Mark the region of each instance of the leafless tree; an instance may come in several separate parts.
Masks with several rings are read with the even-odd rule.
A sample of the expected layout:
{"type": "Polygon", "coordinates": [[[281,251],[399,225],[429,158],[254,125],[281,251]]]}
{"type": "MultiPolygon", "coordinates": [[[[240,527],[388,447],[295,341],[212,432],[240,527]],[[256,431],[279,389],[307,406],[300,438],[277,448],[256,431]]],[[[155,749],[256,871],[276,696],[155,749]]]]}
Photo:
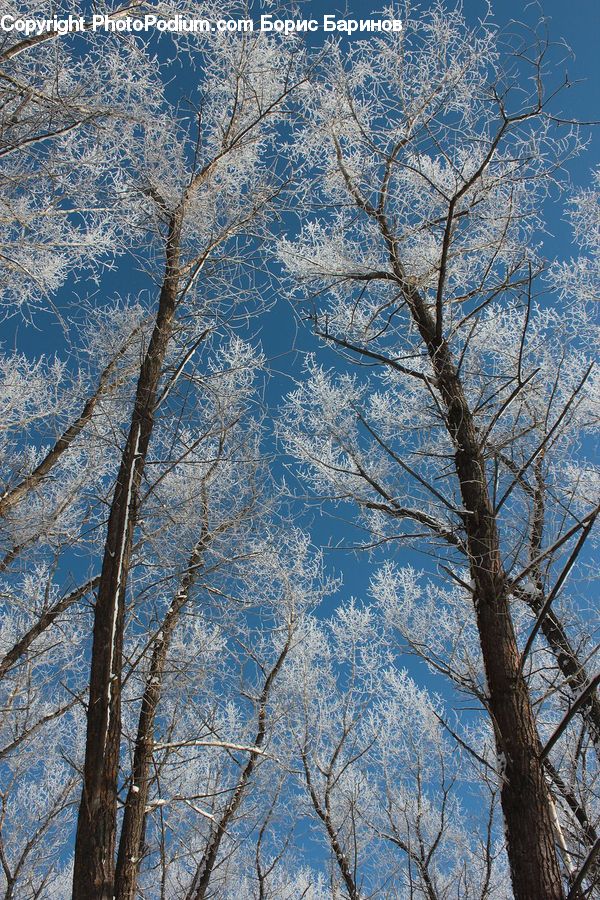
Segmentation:
{"type": "Polygon", "coordinates": [[[542,263],[534,247],[542,201],[556,181],[563,158],[578,147],[575,131],[556,138],[552,106],[557,87],[546,83],[546,64],[553,51],[546,39],[514,30],[507,48],[490,24],[469,31],[459,15],[436,6],[423,19],[407,14],[403,34],[356,46],[348,56],[333,51],[312,99],[297,147],[320,209],[329,204],[332,215],[317,214],[295,239],[281,242],[280,255],[299,288],[312,297],[314,332],[361,374],[336,376],[313,364],[288,405],[287,445],[312,471],[317,489],[339,501],[354,501],[364,511],[376,542],[395,540],[426,541],[445,559],[440,569],[472,602],[484,671],[478,692],[492,720],[502,772],[501,797],[515,897],[565,897],[563,860],[547,784],[532,692],[524,669],[534,635],[540,630],[553,653],[570,697],[586,694],[576,706],[596,741],[598,705],[584,650],[573,642],[553,603],[597,518],[599,498],[566,480],[565,470],[578,433],[598,424],[591,408],[598,381],[584,347],[589,320],[581,307],[571,314],[540,308],[533,295],[542,263]],[[529,641],[519,647],[513,607],[524,600],[536,619],[529,641]]]}

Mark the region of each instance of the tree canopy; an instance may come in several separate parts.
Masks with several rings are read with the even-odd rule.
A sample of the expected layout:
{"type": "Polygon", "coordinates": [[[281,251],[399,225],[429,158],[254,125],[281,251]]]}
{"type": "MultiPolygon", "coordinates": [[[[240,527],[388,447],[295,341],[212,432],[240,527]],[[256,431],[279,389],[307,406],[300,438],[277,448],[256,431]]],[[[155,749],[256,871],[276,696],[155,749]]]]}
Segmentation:
{"type": "MultiPolygon", "coordinates": [[[[89,22],[67,34],[3,32],[0,47],[0,258],[4,312],[0,370],[0,887],[6,900],[147,898],[294,900],[449,899],[579,900],[600,896],[600,708],[593,554],[597,544],[599,385],[597,366],[600,232],[600,172],[589,151],[589,126],[570,114],[564,48],[545,23],[497,25],[490,11],[474,24],[459,7],[435,1],[417,9],[407,2],[385,14],[403,26],[352,37],[220,29],[209,32],[96,33],[89,22]],[[543,242],[559,218],[571,228],[573,245],[543,242]],[[568,172],[574,160],[590,160],[588,184],[573,185],[568,172]]],[[[245,20],[248,10],[194,2],[186,15],[245,20]]],[[[136,3],[106,11],[111,21],[158,11],[136,3]]],[[[183,12],[167,3],[158,12],[165,18],[183,12]]]]}

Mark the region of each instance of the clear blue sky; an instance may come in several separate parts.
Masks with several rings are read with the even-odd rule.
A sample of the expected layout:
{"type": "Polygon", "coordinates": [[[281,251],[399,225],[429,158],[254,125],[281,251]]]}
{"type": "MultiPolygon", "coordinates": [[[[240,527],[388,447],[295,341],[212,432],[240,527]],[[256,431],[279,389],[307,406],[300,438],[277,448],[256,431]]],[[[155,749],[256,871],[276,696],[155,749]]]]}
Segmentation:
{"type": "MultiPolygon", "coordinates": [[[[492,0],[492,9],[499,25],[505,25],[515,18],[534,23],[542,12],[549,20],[549,34],[554,41],[564,40],[571,48],[573,56],[566,61],[565,67],[575,85],[563,94],[561,110],[565,117],[583,120],[600,120],[600,64],[598,60],[600,29],[600,0],[543,0],[539,3],[523,3],[518,0],[492,0]]],[[[259,336],[277,374],[272,378],[267,393],[274,415],[281,397],[291,386],[290,376],[300,370],[302,354],[289,351],[293,344],[302,351],[315,349],[316,344],[307,331],[298,333],[289,307],[284,300],[264,319],[259,336]]],[[[0,340],[6,349],[16,346],[30,354],[61,352],[62,335],[52,315],[37,317],[35,329],[20,324],[15,335],[15,318],[0,326],[0,340]]],[[[139,274],[128,268],[126,260],[121,260],[116,274],[106,277],[100,287],[100,295],[112,296],[118,290],[127,295],[148,286],[139,274]]],[[[547,251],[568,257],[571,252],[569,231],[563,220],[563,208],[560,203],[548,207],[547,216],[555,238],[546,240],[547,251]]],[[[364,595],[371,567],[334,551],[330,561],[346,571],[346,582],[354,592],[364,595]]],[[[600,135],[593,129],[589,152],[571,163],[571,175],[576,186],[588,184],[590,169],[600,162],[600,135]]],[[[301,5],[303,15],[319,19],[325,13],[343,13],[345,0],[306,0],[301,5]]],[[[349,536],[347,529],[328,518],[315,522],[315,538],[322,543],[337,542],[349,536]]],[[[72,278],[57,299],[58,305],[67,308],[78,301],[73,291],[84,294],[91,288],[84,283],[76,285],[72,278]]],[[[464,0],[464,13],[473,24],[487,12],[487,0],[464,0]]],[[[347,5],[347,16],[368,17],[379,4],[361,0],[347,5]]],[[[186,92],[185,77],[180,71],[175,91],[186,92]]],[[[260,17],[261,5],[258,1],[252,10],[255,20],[260,17]]],[[[431,0],[421,0],[420,8],[426,11],[431,0]]],[[[405,550],[399,553],[406,559],[405,550]]]]}
{"type": "MultiPolygon", "coordinates": [[[[534,22],[542,11],[549,19],[549,29],[552,39],[565,41],[572,48],[573,56],[566,65],[570,78],[577,83],[563,95],[562,112],[566,117],[584,120],[600,120],[600,0],[541,0],[540,4],[525,4],[516,0],[491,0],[497,24],[502,25],[517,17],[534,22]]],[[[281,397],[291,386],[290,375],[299,371],[302,353],[289,352],[294,341],[302,352],[317,347],[307,330],[295,335],[296,327],[289,307],[283,299],[274,311],[266,317],[259,336],[267,354],[273,361],[273,368],[281,373],[271,380],[267,395],[273,415],[281,397]]],[[[61,332],[51,315],[38,317],[35,329],[13,319],[0,324],[0,343],[7,352],[15,346],[32,355],[61,353],[64,348],[61,332]]],[[[355,557],[339,551],[332,551],[327,554],[328,565],[344,572],[342,595],[355,594],[360,600],[365,598],[372,569],[365,556],[355,557]]],[[[123,294],[132,293],[144,286],[139,275],[127,268],[127,260],[120,262],[118,275],[108,277],[100,287],[100,293],[110,298],[118,288],[123,294]]],[[[350,538],[350,529],[333,518],[320,517],[315,506],[313,530],[314,540],[325,545],[350,538]]],[[[548,210],[548,216],[555,238],[545,243],[549,250],[567,257],[571,254],[568,229],[563,222],[563,206],[558,204],[548,210]]],[[[589,152],[571,164],[571,175],[576,186],[586,186],[591,168],[600,163],[600,134],[592,132],[592,142],[589,152]]],[[[339,12],[344,6],[344,1],[305,0],[302,6],[304,15],[318,18],[325,13],[339,12]]],[[[78,301],[74,289],[85,295],[88,286],[84,283],[77,285],[71,280],[58,297],[58,304],[66,309],[78,301]]],[[[387,544],[385,555],[397,553],[398,561],[424,567],[427,559],[387,544]]],[[[464,0],[464,10],[469,20],[475,21],[487,12],[487,0],[464,0]]],[[[361,0],[348,5],[348,15],[366,18],[378,4],[361,0]]],[[[307,524],[310,512],[299,517],[300,524],[307,524]]],[[[420,7],[426,11],[430,0],[421,0],[420,7]]],[[[261,14],[258,1],[253,12],[256,18],[261,14]]]]}

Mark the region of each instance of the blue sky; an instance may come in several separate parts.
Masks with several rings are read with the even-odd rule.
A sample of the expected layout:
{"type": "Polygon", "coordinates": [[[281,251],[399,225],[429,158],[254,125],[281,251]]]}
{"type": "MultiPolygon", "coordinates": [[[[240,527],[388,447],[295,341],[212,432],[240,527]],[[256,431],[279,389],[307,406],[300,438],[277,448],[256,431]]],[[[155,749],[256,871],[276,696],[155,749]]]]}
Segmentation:
{"type": "MultiPolygon", "coordinates": [[[[562,95],[561,112],[565,117],[587,121],[600,118],[600,66],[597,61],[600,32],[600,4],[595,0],[542,0],[541,4],[533,3],[525,4],[516,0],[492,0],[494,15],[499,25],[507,25],[514,17],[534,24],[542,13],[548,18],[549,34],[553,40],[566,42],[573,53],[566,58],[564,69],[575,84],[562,95]]],[[[267,385],[266,395],[272,415],[276,417],[278,404],[292,385],[292,377],[300,372],[304,353],[318,348],[307,328],[299,327],[285,298],[279,298],[275,308],[263,319],[258,331],[253,327],[253,335],[260,340],[271,364],[273,374],[267,385]]],[[[34,326],[27,326],[14,318],[0,325],[0,340],[6,349],[16,346],[30,354],[62,352],[64,343],[54,315],[37,315],[34,326]]],[[[316,506],[300,510],[299,522],[308,525],[313,520],[315,541],[323,545],[344,543],[354,537],[343,523],[329,516],[321,517],[316,506]]],[[[122,258],[116,272],[107,275],[99,286],[98,297],[112,297],[118,291],[124,295],[152,286],[122,258]]],[[[356,559],[338,550],[328,552],[330,564],[345,571],[346,589],[364,596],[370,575],[370,567],[364,558],[356,559]]],[[[548,204],[546,214],[551,233],[545,241],[548,254],[568,257],[571,253],[569,228],[564,221],[564,207],[562,201],[548,204]]],[[[589,151],[570,163],[570,173],[575,186],[586,186],[591,168],[600,162],[600,141],[592,128],[589,151]]],[[[57,305],[67,310],[77,303],[77,297],[97,289],[88,283],[71,279],[57,299],[57,305]]],[[[341,13],[344,4],[338,0],[327,2],[309,0],[302,4],[303,15],[320,19],[324,13],[341,13]]],[[[464,0],[464,13],[473,24],[487,12],[487,0],[464,0]]],[[[363,1],[348,6],[347,15],[358,18],[370,16],[374,6],[363,1]]],[[[179,69],[178,84],[173,85],[174,93],[185,94],[189,89],[183,72],[179,69]]],[[[399,549],[400,559],[423,566],[425,558],[416,559],[406,551],[399,549]]],[[[333,354],[321,353],[324,362],[334,363],[333,354]]],[[[252,12],[256,21],[260,15],[261,7],[258,2],[252,12]]],[[[427,10],[430,0],[421,0],[420,8],[427,10]]],[[[313,36],[317,42],[323,39],[323,33],[313,36]]]]}
{"type": "MultiPolygon", "coordinates": [[[[600,118],[600,66],[598,61],[600,30],[600,0],[542,0],[541,8],[549,20],[550,36],[556,40],[563,40],[572,48],[573,58],[567,60],[565,67],[575,84],[563,94],[562,113],[567,117],[586,121],[600,118]]],[[[293,375],[299,374],[304,353],[318,348],[308,329],[299,329],[286,299],[281,297],[272,311],[264,318],[259,331],[254,326],[253,333],[260,340],[271,363],[273,375],[267,384],[266,395],[271,414],[275,417],[283,394],[291,388],[293,375]]],[[[65,349],[62,333],[51,313],[37,317],[33,326],[13,318],[0,324],[0,342],[6,352],[16,346],[31,355],[60,353],[65,349]]],[[[352,593],[361,601],[366,598],[372,567],[365,555],[358,556],[333,548],[326,551],[327,566],[344,573],[344,585],[336,602],[352,593]]],[[[320,515],[318,505],[298,505],[298,524],[311,528],[315,541],[325,547],[348,542],[356,537],[355,531],[337,517],[320,515]]],[[[118,273],[108,275],[99,286],[99,296],[112,297],[118,289],[124,296],[151,285],[124,260],[118,261],[118,273]]],[[[562,202],[548,205],[547,216],[552,235],[546,242],[548,252],[568,258],[572,252],[569,229],[564,220],[564,206],[562,202]]],[[[541,14],[537,4],[525,4],[516,0],[493,0],[492,4],[498,24],[507,24],[512,18],[524,18],[533,23],[541,14]]],[[[600,163],[600,139],[592,130],[590,151],[569,165],[574,186],[581,187],[588,183],[590,170],[600,163]]],[[[56,301],[64,309],[74,308],[78,297],[92,291],[91,284],[71,279],[56,301]]],[[[431,564],[427,558],[388,544],[379,557],[395,555],[398,562],[423,567],[431,564]]],[[[326,13],[335,13],[343,6],[343,2],[311,2],[302,4],[304,15],[319,17],[326,13]]],[[[486,0],[465,0],[464,9],[467,16],[473,22],[487,12],[486,0]]],[[[372,11],[371,3],[362,2],[349,5],[348,15],[367,18],[372,11]]],[[[334,365],[334,356],[321,351],[321,359],[334,365]]],[[[426,10],[429,0],[422,0],[420,7],[426,10]]],[[[253,15],[260,16],[258,3],[253,15]]],[[[301,485],[291,483],[299,491],[301,485]]]]}
{"type": "MultiPolygon", "coordinates": [[[[555,0],[526,4],[511,0],[491,0],[496,22],[502,27],[515,19],[534,25],[543,13],[548,20],[548,30],[551,41],[565,41],[571,52],[564,51],[565,62],[560,71],[552,74],[562,79],[567,73],[573,85],[563,93],[561,101],[555,112],[567,118],[583,121],[600,120],[600,66],[598,62],[598,47],[600,35],[600,4],[595,0],[575,0],[570,4],[555,0]]],[[[268,356],[273,359],[273,371],[280,373],[272,379],[270,393],[275,416],[277,399],[287,389],[291,376],[299,371],[303,352],[317,350],[317,343],[306,330],[298,329],[283,299],[265,322],[260,337],[268,356]],[[299,349],[295,354],[290,351],[292,344],[299,349]]],[[[373,569],[362,554],[357,557],[337,549],[331,549],[326,553],[330,563],[344,574],[344,591],[364,599],[373,569]]],[[[564,197],[548,202],[545,212],[549,234],[545,236],[544,245],[548,256],[569,257],[573,252],[569,225],[564,220],[564,197]]],[[[312,509],[315,517],[312,526],[315,539],[325,546],[351,543],[357,539],[357,532],[330,513],[321,518],[312,504],[305,513],[312,509]]],[[[588,185],[591,169],[600,163],[600,136],[595,129],[585,129],[590,138],[590,145],[586,153],[570,162],[569,172],[574,188],[588,185]]],[[[426,556],[415,554],[399,545],[394,546],[387,544],[383,555],[387,558],[396,553],[398,563],[410,563],[419,568],[429,568],[431,563],[426,556]]],[[[318,18],[325,13],[335,13],[343,7],[340,3],[309,2],[303,5],[303,14],[318,18]]],[[[465,0],[463,7],[468,20],[474,24],[488,11],[486,0],[465,0]]],[[[374,8],[368,2],[349,4],[347,15],[358,18],[368,16],[374,8]]],[[[321,349],[318,354],[323,364],[335,366],[336,358],[333,352],[321,349]]],[[[424,0],[418,6],[426,11],[430,3],[424,0]]]]}

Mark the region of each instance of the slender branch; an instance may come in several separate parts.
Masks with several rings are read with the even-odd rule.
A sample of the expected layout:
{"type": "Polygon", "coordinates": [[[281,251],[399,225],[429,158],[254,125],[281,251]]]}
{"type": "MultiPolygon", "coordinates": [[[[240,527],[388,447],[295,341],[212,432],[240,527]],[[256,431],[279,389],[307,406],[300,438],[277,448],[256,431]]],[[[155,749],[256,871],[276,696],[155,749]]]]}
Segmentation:
{"type": "Polygon", "coordinates": [[[600,683],[600,672],[592,680],[589,685],[585,688],[566,714],[557,728],[540,753],[540,759],[545,759],[562,735],[580,708],[585,705],[600,683]]]}
{"type": "Polygon", "coordinates": [[[519,676],[522,674],[525,661],[529,652],[546,616],[549,612],[551,605],[565,581],[570,571],[581,551],[597,518],[598,511],[590,518],[583,530],[566,564],[563,568],[554,586],[550,592],[540,612],[523,649],[519,666],[519,676]]]}

